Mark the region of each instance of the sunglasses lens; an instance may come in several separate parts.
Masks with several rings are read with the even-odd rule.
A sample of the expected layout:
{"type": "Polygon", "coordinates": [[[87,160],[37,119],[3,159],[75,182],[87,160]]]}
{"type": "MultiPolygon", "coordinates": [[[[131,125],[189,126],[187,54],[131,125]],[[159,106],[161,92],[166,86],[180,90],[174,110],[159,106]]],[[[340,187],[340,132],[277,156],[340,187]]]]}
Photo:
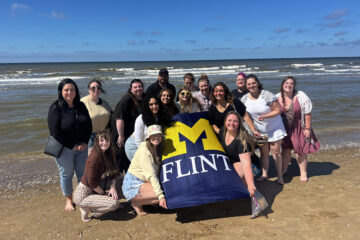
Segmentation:
{"type": "Polygon", "coordinates": [[[97,90],[101,91],[103,89],[100,87],[91,87],[92,92],[93,91],[97,90]]]}

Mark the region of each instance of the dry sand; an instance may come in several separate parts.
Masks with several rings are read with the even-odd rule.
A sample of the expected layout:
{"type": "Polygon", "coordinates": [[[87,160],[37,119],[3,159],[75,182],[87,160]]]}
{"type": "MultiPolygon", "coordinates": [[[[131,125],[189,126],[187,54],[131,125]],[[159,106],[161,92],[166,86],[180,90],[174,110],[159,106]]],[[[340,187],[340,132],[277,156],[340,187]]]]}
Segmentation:
{"type": "MultiPolygon", "coordinates": [[[[47,161],[53,167],[47,168],[46,174],[42,174],[40,166],[44,164],[44,160],[34,160],[30,162],[28,168],[39,168],[39,174],[31,178],[35,180],[48,182],[44,185],[28,184],[21,188],[17,186],[9,173],[19,171],[20,166],[2,160],[1,165],[6,164],[11,167],[1,167],[1,180],[8,182],[1,184],[0,213],[1,222],[0,229],[0,239],[162,239],[297,239],[360,239],[360,220],[359,216],[360,182],[359,172],[360,166],[360,149],[350,148],[346,149],[322,151],[314,155],[309,156],[309,183],[300,183],[297,165],[293,162],[289,169],[285,186],[280,186],[274,183],[275,177],[264,183],[258,183],[257,188],[264,194],[270,205],[267,216],[261,216],[255,219],[250,219],[251,209],[250,200],[239,200],[196,207],[167,211],[154,207],[148,207],[149,215],[142,217],[136,216],[129,204],[123,203],[124,207],[97,220],[93,220],[88,223],[83,223],[80,218],[79,210],[69,213],[63,210],[64,200],[58,183],[51,183],[58,178],[55,163],[47,161]],[[4,185],[12,185],[13,189],[8,191],[4,185]],[[53,179],[43,176],[54,174],[53,179]]],[[[32,177],[28,174],[23,175],[23,183],[32,177]]]]}

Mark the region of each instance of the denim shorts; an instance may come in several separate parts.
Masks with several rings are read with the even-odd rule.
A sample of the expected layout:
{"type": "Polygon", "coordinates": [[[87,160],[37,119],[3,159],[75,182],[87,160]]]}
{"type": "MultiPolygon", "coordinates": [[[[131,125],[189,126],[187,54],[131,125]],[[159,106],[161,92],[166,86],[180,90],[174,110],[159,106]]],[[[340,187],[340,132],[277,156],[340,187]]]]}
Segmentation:
{"type": "Polygon", "coordinates": [[[139,189],[142,184],[145,182],[135,176],[129,172],[127,172],[124,178],[122,188],[123,194],[127,200],[128,201],[129,201],[133,198],[139,193],[139,189]]]}

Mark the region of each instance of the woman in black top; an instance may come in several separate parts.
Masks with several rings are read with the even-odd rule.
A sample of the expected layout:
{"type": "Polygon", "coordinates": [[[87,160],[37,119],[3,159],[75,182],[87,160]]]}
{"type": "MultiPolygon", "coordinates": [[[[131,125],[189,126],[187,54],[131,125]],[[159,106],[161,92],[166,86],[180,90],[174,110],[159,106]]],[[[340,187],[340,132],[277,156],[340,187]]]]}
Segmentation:
{"type": "Polygon", "coordinates": [[[235,111],[231,111],[226,114],[224,124],[220,131],[219,138],[222,145],[226,153],[233,165],[238,174],[241,178],[245,186],[247,186],[249,192],[251,197],[254,195],[256,188],[254,182],[251,161],[251,155],[254,150],[254,142],[252,136],[250,136],[244,127],[242,123],[240,115],[235,111]]]}
{"type": "Polygon", "coordinates": [[[48,114],[48,125],[51,137],[52,136],[64,146],[60,156],[55,159],[58,165],[60,174],[61,186],[63,193],[66,198],[65,211],[71,211],[75,210],[72,203],[72,191],[73,193],[72,181],[74,169],[79,183],[81,177],[82,177],[87,157],[87,146],[92,130],[92,123],[87,109],[84,103],[80,102],[80,98],[78,88],[75,82],[71,79],[63,79],[58,86],[58,100],[51,104],[48,114]]]}
{"type": "Polygon", "coordinates": [[[244,105],[240,100],[236,98],[234,99],[229,90],[227,86],[222,82],[218,82],[214,84],[210,97],[211,105],[209,109],[208,116],[210,123],[213,127],[216,134],[219,134],[220,130],[224,123],[224,118],[227,113],[231,111],[237,111],[251,129],[255,137],[260,137],[260,135],[255,128],[252,120],[249,116],[246,111],[246,107],[244,105]]]}
{"type": "Polygon", "coordinates": [[[116,155],[118,162],[120,171],[127,171],[129,166],[130,162],[127,158],[125,153],[124,146],[125,142],[129,136],[133,133],[134,129],[135,121],[141,112],[141,102],[144,97],[143,84],[140,79],[133,79],[130,84],[128,91],[121,99],[117,104],[111,119],[111,132],[112,138],[117,148],[116,151],[116,155]]]}

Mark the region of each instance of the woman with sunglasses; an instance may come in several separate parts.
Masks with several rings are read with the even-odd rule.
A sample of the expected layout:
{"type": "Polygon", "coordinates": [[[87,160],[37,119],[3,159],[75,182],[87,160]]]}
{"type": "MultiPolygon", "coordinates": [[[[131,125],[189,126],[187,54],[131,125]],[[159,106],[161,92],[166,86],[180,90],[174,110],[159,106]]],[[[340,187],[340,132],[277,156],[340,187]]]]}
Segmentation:
{"type": "Polygon", "coordinates": [[[184,87],[181,87],[178,93],[178,95],[179,101],[175,103],[180,113],[189,113],[200,112],[201,110],[201,108],[199,102],[194,98],[193,97],[190,90],[186,86],[182,86],[184,87]]]}
{"type": "Polygon", "coordinates": [[[100,80],[94,78],[88,83],[88,87],[89,95],[86,96],[80,99],[85,105],[88,110],[92,123],[92,133],[88,145],[88,156],[92,151],[96,134],[97,133],[107,128],[109,125],[111,113],[112,111],[110,106],[104,99],[100,98],[100,94],[103,93],[105,94],[105,90],[102,88],[102,84],[100,80]]]}

